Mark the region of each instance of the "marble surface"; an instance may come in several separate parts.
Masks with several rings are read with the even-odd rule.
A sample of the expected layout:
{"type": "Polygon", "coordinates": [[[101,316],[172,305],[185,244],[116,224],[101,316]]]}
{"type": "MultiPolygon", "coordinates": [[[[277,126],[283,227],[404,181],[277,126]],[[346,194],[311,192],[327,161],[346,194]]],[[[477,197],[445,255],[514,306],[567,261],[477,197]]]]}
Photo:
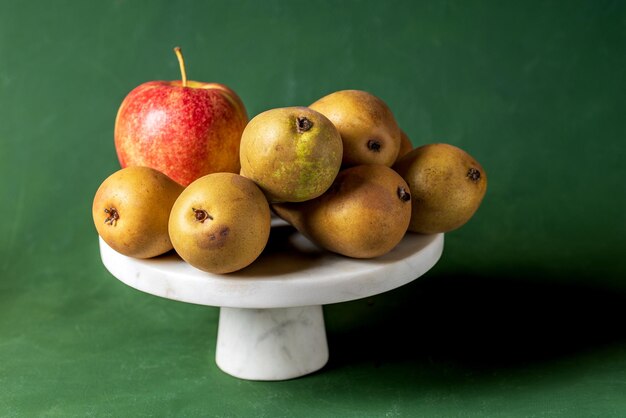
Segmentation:
{"type": "Polygon", "coordinates": [[[329,354],[325,331],[322,307],[319,305],[302,307],[265,309],[220,308],[216,355],[216,363],[224,372],[239,378],[251,380],[285,380],[305,375],[322,368],[328,360],[329,354]]]}
{"type": "Polygon", "coordinates": [[[424,235],[408,233],[397,247],[386,255],[373,259],[362,260],[349,258],[320,249],[288,225],[277,221],[272,227],[270,241],[263,253],[254,263],[242,270],[225,275],[216,275],[204,272],[189,265],[172,252],[156,258],[144,260],[136,259],[118,254],[100,238],[100,250],[103,263],[114,276],[129,286],[154,295],[185,302],[213,306],[243,308],[278,308],[329,304],[357,299],[381,293],[403,285],[421,276],[437,262],[443,252],[444,234],[424,235]]]}
{"type": "Polygon", "coordinates": [[[129,286],[154,295],[185,302],[220,307],[216,355],[216,363],[224,372],[242,379],[273,381],[295,378],[321,369],[326,363],[329,356],[323,317],[322,305],[366,297],[393,289],[420,277],[437,262],[443,252],[444,234],[422,235],[408,233],[396,248],[386,255],[374,259],[358,260],[331,253],[316,246],[290,226],[274,218],[269,243],[259,258],[245,269],[225,275],[215,275],[198,270],[186,263],[173,252],[148,260],[136,259],[119,254],[100,239],[100,250],[103,263],[114,276],[129,286]]]}

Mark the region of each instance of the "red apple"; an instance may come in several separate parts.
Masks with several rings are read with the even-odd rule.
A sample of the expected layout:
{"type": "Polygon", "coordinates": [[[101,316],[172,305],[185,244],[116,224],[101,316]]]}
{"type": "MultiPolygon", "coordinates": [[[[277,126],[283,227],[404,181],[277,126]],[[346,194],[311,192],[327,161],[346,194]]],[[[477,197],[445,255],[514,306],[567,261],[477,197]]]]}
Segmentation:
{"type": "Polygon", "coordinates": [[[115,123],[115,147],[122,168],[129,166],[146,166],[160,171],[179,183],[186,186],[196,179],[212,172],[228,172],[239,173],[240,168],[239,157],[240,138],[248,120],[245,107],[236,93],[224,85],[187,80],[182,54],[179,47],[174,49],[179,61],[183,81],[154,81],[143,83],[130,92],[123,101],[118,111],[115,123]]]}

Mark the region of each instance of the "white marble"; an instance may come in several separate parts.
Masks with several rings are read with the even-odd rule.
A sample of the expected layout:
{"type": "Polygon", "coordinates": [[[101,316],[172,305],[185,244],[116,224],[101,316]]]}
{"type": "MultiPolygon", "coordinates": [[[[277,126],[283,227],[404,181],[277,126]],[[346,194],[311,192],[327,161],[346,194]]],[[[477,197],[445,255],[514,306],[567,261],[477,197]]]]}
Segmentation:
{"type": "Polygon", "coordinates": [[[132,287],[151,294],[184,302],[221,307],[216,360],[221,369],[237,377],[256,380],[283,380],[303,375],[323,367],[328,357],[321,305],[346,301],[372,296],[401,286],[421,276],[436,264],[443,252],[444,234],[424,235],[408,233],[396,248],[386,255],[374,259],[362,260],[349,258],[325,251],[314,245],[291,227],[279,221],[273,224],[269,243],[259,259],[243,270],[225,275],[215,275],[198,270],[184,262],[174,252],[148,260],[135,259],[115,252],[100,238],[100,250],[103,264],[119,280],[132,287]]]}
{"type": "Polygon", "coordinates": [[[289,227],[272,228],[270,243],[261,256],[251,265],[243,270],[225,275],[210,274],[197,269],[184,262],[174,253],[146,260],[136,259],[119,254],[100,239],[101,258],[107,269],[117,278],[128,285],[142,291],[166,298],[203,305],[248,308],[269,308],[319,305],[347,301],[375,295],[403,285],[419,277],[435,265],[443,251],[444,234],[429,235],[407,234],[398,246],[388,254],[374,259],[360,260],[337,255],[320,249],[289,227]]]}
{"type": "Polygon", "coordinates": [[[224,372],[242,379],[255,380],[285,380],[305,375],[320,369],[325,365],[329,357],[322,308],[319,304],[315,306],[285,308],[261,309],[221,308],[220,313],[216,353],[216,363],[224,372]]]}

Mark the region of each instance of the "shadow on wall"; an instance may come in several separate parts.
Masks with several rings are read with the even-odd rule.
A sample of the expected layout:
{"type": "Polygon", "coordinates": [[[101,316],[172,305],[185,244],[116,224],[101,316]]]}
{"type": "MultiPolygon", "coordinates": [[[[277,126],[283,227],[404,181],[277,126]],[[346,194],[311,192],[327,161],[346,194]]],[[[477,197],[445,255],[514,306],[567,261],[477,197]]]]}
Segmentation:
{"type": "Polygon", "coordinates": [[[582,353],[614,343],[626,341],[626,331],[622,325],[626,307],[626,292],[610,289],[595,288],[588,285],[547,282],[517,278],[491,278],[429,274],[399,289],[364,300],[326,306],[325,312],[331,356],[328,368],[336,368],[357,363],[371,363],[375,367],[391,363],[441,363],[487,373],[500,368],[524,367],[582,353]]]}

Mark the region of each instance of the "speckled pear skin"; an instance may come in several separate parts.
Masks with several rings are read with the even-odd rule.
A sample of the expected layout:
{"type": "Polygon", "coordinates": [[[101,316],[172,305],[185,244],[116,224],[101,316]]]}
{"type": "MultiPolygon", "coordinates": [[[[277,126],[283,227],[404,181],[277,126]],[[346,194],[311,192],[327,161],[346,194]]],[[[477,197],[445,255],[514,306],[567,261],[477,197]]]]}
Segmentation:
{"type": "Polygon", "coordinates": [[[234,173],[214,173],[202,177],[189,185],[181,194],[172,207],[169,222],[169,234],[175,250],[186,262],[198,269],[217,274],[224,274],[242,269],[250,264],[260,255],[268,241],[270,230],[270,211],[268,203],[262,192],[251,180],[234,173]]]}
{"type": "Polygon", "coordinates": [[[442,143],[424,145],[413,150],[398,161],[393,168],[405,179],[409,186],[412,198],[412,214],[409,230],[415,232],[427,234],[452,231],[459,228],[469,221],[479,207],[487,190],[487,175],[481,164],[463,150],[453,145],[442,143]]]}
{"type": "Polygon", "coordinates": [[[397,173],[390,168],[382,165],[361,165],[342,170],[329,190],[318,198],[300,203],[285,203],[271,205],[276,214],[290,223],[304,235],[323,248],[336,253],[355,258],[371,258],[383,255],[392,250],[405,235],[411,216],[411,204],[408,185],[397,173]]]}
{"type": "Polygon", "coordinates": [[[366,164],[379,164],[390,166],[395,162],[400,148],[401,133],[393,113],[384,101],[370,93],[359,90],[342,90],[330,94],[313,103],[309,107],[325,115],[338,129],[343,141],[344,151],[342,163],[344,167],[366,164]]]}
{"type": "Polygon", "coordinates": [[[402,130],[401,131],[401,135],[400,146],[398,154],[396,158],[396,162],[397,162],[403,157],[414,149],[413,145],[410,139],[406,133],[402,130]]]}
{"type": "Polygon", "coordinates": [[[289,107],[268,110],[256,116],[248,123],[242,135],[240,148],[241,174],[253,180],[264,192],[270,201],[300,202],[317,197],[329,188],[340,169],[343,152],[343,146],[339,133],[333,124],[323,115],[305,107],[289,107]]]}
{"type": "Polygon", "coordinates": [[[172,246],[168,233],[168,223],[170,211],[175,201],[184,188],[157,170],[146,167],[133,166],[119,170],[111,175],[100,185],[93,200],[92,211],[93,220],[98,233],[108,245],[121,254],[137,258],[151,258],[171,250],[172,246]]]}

